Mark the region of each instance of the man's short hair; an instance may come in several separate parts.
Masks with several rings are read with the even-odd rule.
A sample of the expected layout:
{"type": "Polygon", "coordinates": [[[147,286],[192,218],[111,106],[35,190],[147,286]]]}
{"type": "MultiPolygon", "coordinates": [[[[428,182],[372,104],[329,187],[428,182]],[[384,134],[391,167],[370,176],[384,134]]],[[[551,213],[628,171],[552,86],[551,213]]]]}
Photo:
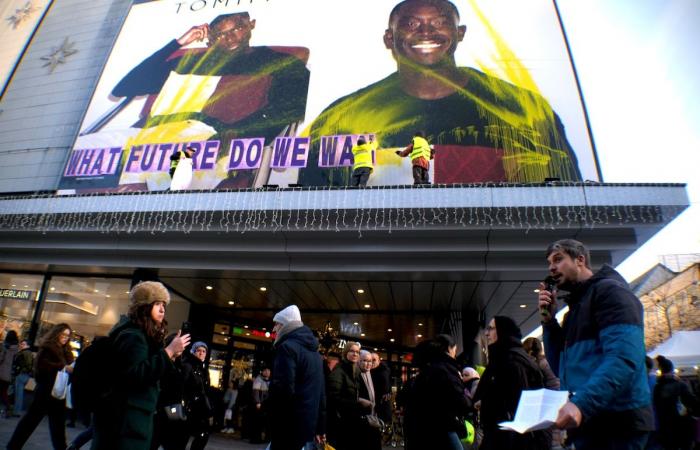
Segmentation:
{"type": "Polygon", "coordinates": [[[560,251],[574,259],[576,259],[580,256],[584,256],[585,260],[585,266],[589,269],[591,269],[590,260],[590,253],[583,243],[573,239],[563,239],[551,243],[547,248],[545,257],[548,258],[553,252],[560,251]]]}
{"type": "Polygon", "coordinates": [[[250,20],[250,17],[248,12],[236,12],[238,13],[225,14],[217,16],[209,25],[209,26],[213,28],[214,27],[223,21],[235,18],[239,16],[241,16],[249,20],[250,20]]]}
{"type": "Polygon", "coordinates": [[[397,4],[392,10],[389,17],[389,26],[398,14],[400,9],[407,3],[415,2],[419,2],[440,7],[441,6],[446,6],[455,16],[458,21],[460,17],[459,12],[457,8],[451,1],[447,0],[404,0],[397,4]]]}

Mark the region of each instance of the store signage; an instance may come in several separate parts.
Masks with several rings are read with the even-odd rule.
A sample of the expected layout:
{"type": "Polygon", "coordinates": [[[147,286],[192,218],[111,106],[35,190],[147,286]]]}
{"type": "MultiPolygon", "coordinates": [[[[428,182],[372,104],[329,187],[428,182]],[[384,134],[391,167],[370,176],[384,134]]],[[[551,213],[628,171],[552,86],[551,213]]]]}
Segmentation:
{"type": "Polygon", "coordinates": [[[0,298],[7,298],[21,300],[30,300],[35,298],[35,292],[33,291],[12,289],[0,289],[0,298]]]}

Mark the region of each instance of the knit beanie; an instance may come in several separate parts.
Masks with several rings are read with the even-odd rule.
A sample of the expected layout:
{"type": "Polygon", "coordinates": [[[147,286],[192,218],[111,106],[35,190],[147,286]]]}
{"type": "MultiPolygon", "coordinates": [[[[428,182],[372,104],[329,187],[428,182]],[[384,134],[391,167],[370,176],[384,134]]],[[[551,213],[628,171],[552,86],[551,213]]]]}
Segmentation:
{"type": "Polygon", "coordinates": [[[498,339],[499,341],[504,340],[508,338],[514,338],[519,340],[523,337],[520,329],[513,319],[509,317],[505,316],[495,316],[494,318],[498,339]]]}
{"type": "Polygon", "coordinates": [[[190,351],[193,354],[195,354],[198,349],[203,347],[204,348],[208,351],[208,347],[207,344],[202,341],[198,341],[193,344],[192,345],[190,351]]]}
{"type": "Polygon", "coordinates": [[[299,310],[296,305],[291,305],[278,312],[273,318],[273,322],[279,323],[285,325],[291,322],[301,322],[301,315],[299,310]]]}
{"type": "Polygon", "coordinates": [[[674,365],[672,361],[661,355],[660,355],[656,357],[656,358],[659,369],[660,370],[662,374],[667,374],[673,372],[674,368],[674,365]]]}
{"type": "Polygon", "coordinates": [[[130,303],[134,305],[149,304],[157,302],[164,302],[167,306],[170,301],[170,296],[168,291],[162,283],[154,281],[145,281],[139,283],[132,287],[129,295],[130,303]]]}
{"type": "Polygon", "coordinates": [[[480,377],[479,373],[473,368],[471,367],[465,367],[462,372],[463,375],[466,375],[468,380],[475,379],[479,379],[480,377]]]}

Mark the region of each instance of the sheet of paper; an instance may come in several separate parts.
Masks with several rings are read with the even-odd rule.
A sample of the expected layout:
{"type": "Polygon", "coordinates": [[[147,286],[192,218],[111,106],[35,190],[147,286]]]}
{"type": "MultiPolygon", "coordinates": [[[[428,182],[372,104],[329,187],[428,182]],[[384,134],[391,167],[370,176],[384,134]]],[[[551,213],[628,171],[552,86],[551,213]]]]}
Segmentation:
{"type": "Polygon", "coordinates": [[[556,391],[545,389],[537,390],[526,390],[522,392],[513,422],[503,422],[499,424],[501,428],[522,433],[550,428],[555,422],[559,410],[568,400],[568,392],[564,391],[556,391]]]}

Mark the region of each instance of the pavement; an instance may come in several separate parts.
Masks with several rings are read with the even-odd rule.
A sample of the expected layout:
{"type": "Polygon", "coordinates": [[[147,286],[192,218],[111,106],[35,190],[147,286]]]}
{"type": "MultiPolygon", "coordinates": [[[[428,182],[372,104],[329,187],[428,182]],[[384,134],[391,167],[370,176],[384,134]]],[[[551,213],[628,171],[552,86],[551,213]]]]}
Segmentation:
{"type": "MultiPolygon", "coordinates": [[[[245,441],[241,440],[237,434],[232,435],[215,433],[211,436],[206,448],[208,450],[263,450],[268,446],[265,444],[251,444],[245,441]]],[[[48,424],[48,420],[46,417],[40,424],[24,446],[22,450],[50,450],[52,447],[50,439],[48,424]]],[[[0,418],[0,449],[4,449],[20,419],[18,418],[0,418]]],[[[74,437],[85,429],[80,423],[74,428],[67,428],[67,438],[69,442],[74,437]]],[[[83,447],[83,450],[89,450],[89,443],[83,447]]]]}

